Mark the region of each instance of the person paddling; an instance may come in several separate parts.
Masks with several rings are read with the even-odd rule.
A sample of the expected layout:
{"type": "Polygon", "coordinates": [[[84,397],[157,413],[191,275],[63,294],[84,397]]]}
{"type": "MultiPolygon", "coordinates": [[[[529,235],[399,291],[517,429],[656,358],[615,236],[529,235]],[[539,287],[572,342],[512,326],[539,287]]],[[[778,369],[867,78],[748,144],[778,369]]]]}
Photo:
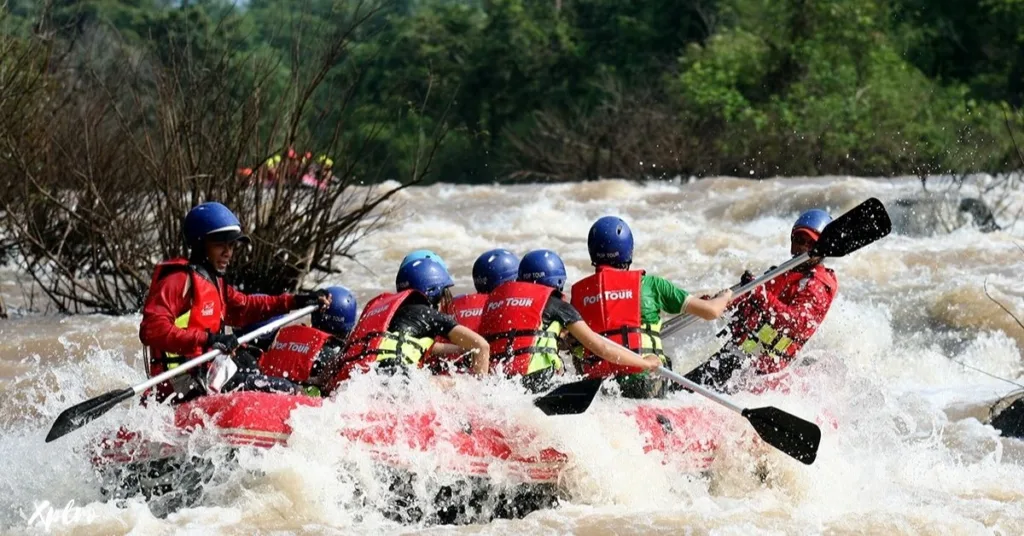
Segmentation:
{"type": "MultiPolygon", "coordinates": [[[[595,273],[574,284],[571,291],[572,303],[589,327],[601,335],[638,353],[656,354],[671,369],[670,361],[665,354],[660,334],[662,312],[671,314],[690,313],[706,320],[713,320],[722,316],[732,296],[729,291],[713,299],[697,298],[665,279],[639,270],[629,270],[633,260],[634,240],[630,226],[619,217],[605,216],[594,222],[588,234],[588,251],[595,273]]],[[[591,378],[614,377],[620,385],[622,397],[643,398],[663,397],[666,391],[665,381],[658,377],[600,359],[577,343],[573,347],[574,363],[578,371],[591,378]]]]}
{"type": "MultiPolygon", "coordinates": [[[[242,232],[239,220],[228,208],[216,201],[199,204],[189,211],[183,222],[183,231],[190,253],[188,258],[177,258],[157,263],[142,312],[139,337],[146,350],[149,378],[214,348],[231,353],[238,345],[237,336],[224,332],[227,325],[245,325],[294,309],[318,304],[329,305],[331,296],[323,290],[299,295],[259,296],[246,295],[226,284],[223,278],[238,244],[249,242],[249,238],[242,232]]],[[[201,378],[207,367],[201,366],[157,386],[154,393],[143,393],[145,398],[150,394],[159,402],[170,399],[171,404],[181,403],[206,394],[201,378]]]]}
{"type": "Polygon", "coordinates": [[[429,258],[421,258],[401,266],[396,277],[396,293],[383,293],[368,302],[351,333],[338,371],[331,383],[331,389],[356,374],[367,372],[372,368],[388,371],[420,366],[425,355],[432,352],[442,354],[473,352],[471,372],[477,375],[488,374],[489,350],[487,342],[473,330],[458,324],[455,318],[438,310],[438,306],[443,296],[450,295],[450,287],[455,284],[446,269],[439,263],[429,258]],[[438,336],[444,336],[454,344],[436,343],[438,336]]]}
{"type": "Polygon", "coordinates": [[[650,370],[661,365],[660,358],[652,353],[642,357],[594,332],[585,322],[578,311],[563,299],[562,291],[567,277],[564,263],[556,253],[550,250],[535,250],[526,254],[520,262],[516,281],[504,282],[489,294],[481,322],[480,333],[489,341],[492,357],[492,368],[510,378],[520,378],[526,389],[536,392],[547,389],[552,382],[554,375],[562,372],[564,367],[558,353],[560,337],[567,331],[585,348],[597,356],[614,364],[639,370],[650,370]]]}
{"type": "MultiPolygon", "coordinates": [[[[488,251],[480,255],[474,263],[472,273],[476,292],[455,296],[446,312],[453,315],[459,324],[478,332],[489,293],[504,282],[516,279],[520,260],[514,253],[506,249],[501,248],[488,251]]],[[[469,365],[468,360],[463,358],[451,360],[442,355],[434,354],[423,364],[436,375],[445,375],[453,371],[465,371],[469,365]]],[[[449,342],[443,338],[439,338],[438,342],[449,342]]]]}
{"type": "Polygon", "coordinates": [[[475,330],[479,328],[488,294],[505,282],[515,280],[518,275],[520,260],[514,253],[507,249],[500,248],[487,251],[479,256],[474,263],[472,271],[475,293],[459,295],[452,300],[450,311],[461,324],[475,330]]]}
{"type": "MultiPolygon", "coordinates": [[[[411,252],[405,256],[401,262],[399,269],[416,260],[425,259],[429,259],[437,263],[447,272],[450,270],[444,260],[437,254],[431,250],[427,249],[419,249],[411,252]]],[[[453,300],[453,296],[450,289],[445,289],[437,305],[439,311],[450,314],[451,305],[453,300]]]]}
{"type": "MultiPolygon", "coordinates": [[[[813,258],[802,266],[778,276],[736,302],[734,315],[725,333],[730,337],[728,342],[708,360],[684,375],[690,380],[723,391],[732,391],[727,385],[735,371],[751,366],[756,374],[768,374],[781,371],[791,364],[799,351],[815,333],[828,312],[838,289],[838,282],[834,271],[824,266],[821,259],[813,258]]],[[[791,230],[791,255],[796,256],[810,251],[832,218],[825,210],[813,209],[800,214],[791,230]]],[[[754,276],[747,270],[740,281],[744,284],[753,280],[754,276]]]]}
{"type": "Polygon", "coordinates": [[[257,347],[246,345],[238,350],[235,360],[240,370],[220,389],[224,392],[239,390],[256,390],[294,394],[304,393],[313,396],[319,396],[327,390],[327,383],[337,371],[348,334],[355,325],[357,314],[357,302],[355,296],[345,287],[333,286],[325,289],[331,296],[330,304],[326,310],[319,310],[312,313],[310,326],[294,324],[283,327],[276,332],[265,350],[261,352],[257,347]]]}

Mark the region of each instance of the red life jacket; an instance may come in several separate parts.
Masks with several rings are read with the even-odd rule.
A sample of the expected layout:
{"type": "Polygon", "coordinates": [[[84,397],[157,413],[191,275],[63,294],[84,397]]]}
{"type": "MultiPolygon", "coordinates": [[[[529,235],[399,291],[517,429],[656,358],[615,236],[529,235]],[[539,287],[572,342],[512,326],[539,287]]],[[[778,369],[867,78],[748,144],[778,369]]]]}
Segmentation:
{"type": "MultiPolygon", "coordinates": [[[[455,317],[459,324],[478,333],[484,309],[488,296],[484,293],[476,293],[455,296],[445,312],[455,317]]],[[[459,359],[451,355],[436,355],[432,353],[424,357],[423,366],[427,368],[435,375],[449,375],[451,371],[463,372],[469,370],[471,363],[471,358],[466,356],[459,359]]],[[[434,340],[439,343],[452,343],[446,336],[439,336],[434,340]]]]}
{"type": "Polygon", "coordinates": [[[479,333],[489,342],[492,368],[504,371],[507,376],[522,376],[549,367],[540,361],[553,354],[557,361],[557,332],[552,339],[551,333],[543,327],[543,311],[554,289],[548,286],[532,283],[511,281],[502,284],[489,294],[481,322],[479,333]]]}
{"type": "MultiPolygon", "coordinates": [[[[649,354],[664,355],[658,327],[643,323],[641,317],[641,279],[645,272],[637,270],[623,270],[600,265],[596,272],[573,285],[571,302],[591,329],[613,341],[641,355],[649,354]]],[[[603,360],[579,345],[573,352],[579,359],[580,372],[592,378],[639,373],[641,369],[619,365],[603,360]]]]}
{"type": "Polygon", "coordinates": [[[415,291],[407,290],[397,293],[384,293],[370,300],[365,307],[357,323],[349,337],[340,369],[330,383],[329,391],[342,381],[346,380],[359,371],[367,371],[374,362],[401,358],[408,364],[419,365],[423,355],[428,354],[433,342],[429,339],[416,339],[405,334],[388,332],[388,328],[395,314],[415,291]]]}
{"type": "Polygon", "coordinates": [[[307,382],[310,378],[320,352],[326,342],[331,338],[330,334],[308,326],[300,325],[289,325],[280,329],[277,333],[267,352],[263,353],[259,361],[259,367],[262,372],[269,375],[285,378],[298,383],[307,382]]]}
{"type": "Polygon", "coordinates": [[[476,293],[457,296],[453,299],[450,310],[460,325],[464,326],[473,331],[478,331],[483,317],[484,308],[488,300],[488,294],[484,293],[476,293]]]}
{"type": "MultiPolygon", "coordinates": [[[[150,287],[152,289],[160,279],[174,272],[185,271],[190,275],[186,292],[190,295],[191,307],[175,319],[175,325],[182,329],[218,333],[223,329],[225,315],[224,292],[225,285],[222,279],[218,277],[216,283],[208,279],[195,270],[186,259],[180,258],[162,262],[156,265],[150,287]]],[[[148,347],[148,375],[152,377],[202,354],[204,349],[198,346],[188,352],[181,355],[168,353],[159,348],[148,347]]],[[[156,399],[160,402],[176,391],[171,380],[156,386],[156,399]]],[[[198,376],[205,367],[197,367],[188,372],[193,376],[198,376]]]]}
{"type": "MultiPolygon", "coordinates": [[[[816,331],[824,315],[791,318],[770,309],[760,307],[761,300],[749,299],[741,303],[730,327],[732,334],[731,343],[744,352],[754,356],[756,369],[762,373],[775,373],[785,368],[816,331]]],[[[770,281],[762,289],[754,291],[771,295],[784,304],[792,304],[797,297],[807,292],[812,292],[811,298],[823,313],[829,309],[838,287],[838,282],[832,270],[818,263],[810,270],[794,270],[781,275],[770,281]],[[807,284],[812,280],[817,281],[821,286],[811,288],[807,284]]]]}

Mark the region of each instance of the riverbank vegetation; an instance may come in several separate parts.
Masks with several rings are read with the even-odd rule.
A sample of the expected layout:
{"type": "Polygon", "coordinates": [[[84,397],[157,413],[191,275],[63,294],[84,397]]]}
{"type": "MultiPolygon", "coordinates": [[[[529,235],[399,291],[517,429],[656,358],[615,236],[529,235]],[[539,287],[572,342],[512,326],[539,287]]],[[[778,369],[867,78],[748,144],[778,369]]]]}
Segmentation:
{"type": "MultiPolygon", "coordinates": [[[[14,0],[8,25],[59,43],[113,38],[163,64],[170,64],[181,46],[194,57],[220,55],[254,60],[232,76],[260,79],[262,100],[288,107],[302,97],[289,82],[318,63],[306,46],[295,48],[296,37],[312,27],[331,27],[353,10],[366,10],[366,22],[346,37],[346,58],[360,68],[328,75],[321,85],[335,89],[310,96],[309,113],[296,119],[310,151],[327,149],[337,130],[343,139],[379,128],[370,152],[384,167],[381,177],[407,177],[420,162],[423,136],[447,121],[452,126],[428,179],[465,182],[523,179],[579,180],[602,177],[741,176],[933,174],[969,170],[1000,171],[1016,165],[1006,133],[1006,119],[1015,125],[1024,92],[1024,4],[1013,0],[597,0],[397,0],[384,2],[332,0],[250,0],[234,5],[226,0],[14,0]],[[430,99],[451,100],[451,106],[423,107],[430,99]]],[[[275,119],[264,115],[260,127],[265,130],[275,119]]]]}

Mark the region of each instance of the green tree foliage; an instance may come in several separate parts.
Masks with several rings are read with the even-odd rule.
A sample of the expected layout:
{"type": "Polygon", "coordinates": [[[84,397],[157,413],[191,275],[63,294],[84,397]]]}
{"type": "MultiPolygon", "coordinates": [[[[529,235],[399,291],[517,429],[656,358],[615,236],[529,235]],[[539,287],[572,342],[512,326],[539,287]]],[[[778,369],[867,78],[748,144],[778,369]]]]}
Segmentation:
{"type": "Polygon", "coordinates": [[[1024,97],[1024,3],[1019,0],[904,0],[896,5],[894,12],[896,27],[906,48],[906,58],[927,76],[944,84],[965,84],[970,88],[972,97],[988,100],[1003,100],[1019,107],[1024,97]]]}
{"type": "MultiPolygon", "coordinates": [[[[461,0],[396,0],[375,11],[356,0],[251,0],[237,5],[227,0],[10,0],[8,27],[22,33],[46,31],[70,42],[101,26],[164,63],[173,61],[169,51],[187,46],[196,65],[217,64],[227,56],[247,58],[248,71],[236,75],[261,80],[262,99],[304,111],[291,130],[299,143],[323,148],[331,139],[341,144],[364,143],[376,170],[367,182],[407,176],[422,165],[423,143],[446,122],[452,128],[434,158],[432,180],[484,182],[515,177],[549,177],[571,180],[613,175],[632,177],[723,174],[760,176],[835,173],[879,175],[1004,169],[1015,165],[1003,117],[1016,123],[1024,94],[1024,3],[1020,0],[461,0]],[[331,70],[313,94],[302,94],[294,82],[317,74],[316,44],[294,39],[310,30],[345,33],[351,27],[345,67],[331,70]]],[[[261,136],[271,131],[271,125],[259,126],[261,136]]]]}
{"type": "Polygon", "coordinates": [[[697,124],[716,137],[719,166],[712,172],[741,172],[758,175],[814,174],[835,171],[881,174],[942,172],[966,168],[999,169],[1008,154],[1000,105],[968,98],[969,88],[962,84],[937,85],[904,59],[887,31],[890,10],[881,3],[856,0],[785,0],[774,2],[738,0],[725,12],[733,20],[730,29],[718,33],[704,46],[692,46],[683,57],[683,69],[673,85],[689,124],[697,124]]]}

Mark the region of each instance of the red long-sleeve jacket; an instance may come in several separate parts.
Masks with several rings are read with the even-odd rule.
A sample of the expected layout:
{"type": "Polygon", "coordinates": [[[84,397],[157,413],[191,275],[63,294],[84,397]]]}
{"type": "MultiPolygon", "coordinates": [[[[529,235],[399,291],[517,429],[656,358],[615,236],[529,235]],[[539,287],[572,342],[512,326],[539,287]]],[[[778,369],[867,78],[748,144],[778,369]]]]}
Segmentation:
{"type": "MultiPolygon", "coordinates": [[[[191,308],[191,298],[185,287],[190,274],[183,270],[170,273],[156,281],[150,291],[142,312],[143,317],[140,325],[139,338],[144,345],[170,353],[185,354],[196,348],[206,346],[207,332],[193,329],[183,329],[175,326],[175,320],[191,308]]],[[[290,294],[275,296],[253,296],[244,294],[229,286],[225,286],[225,321],[227,325],[242,326],[261,321],[272,316],[285,313],[294,308],[294,296],[290,294]]]]}
{"type": "Polygon", "coordinates": [[[759,357],[756,362],[757,369],[764,373],[776,372],[786,367],[793,359],[802,346],[811,338],[824,319],[838,290],[838,282],[833,271],[820,264],[815,264],[812,268],[791,271],[777,277],[751,293],[748,298],[739,302],[735,319],[730,326],[732,333],[732,343],[741,347],[749,340],[757,341],[759,357]]]}

